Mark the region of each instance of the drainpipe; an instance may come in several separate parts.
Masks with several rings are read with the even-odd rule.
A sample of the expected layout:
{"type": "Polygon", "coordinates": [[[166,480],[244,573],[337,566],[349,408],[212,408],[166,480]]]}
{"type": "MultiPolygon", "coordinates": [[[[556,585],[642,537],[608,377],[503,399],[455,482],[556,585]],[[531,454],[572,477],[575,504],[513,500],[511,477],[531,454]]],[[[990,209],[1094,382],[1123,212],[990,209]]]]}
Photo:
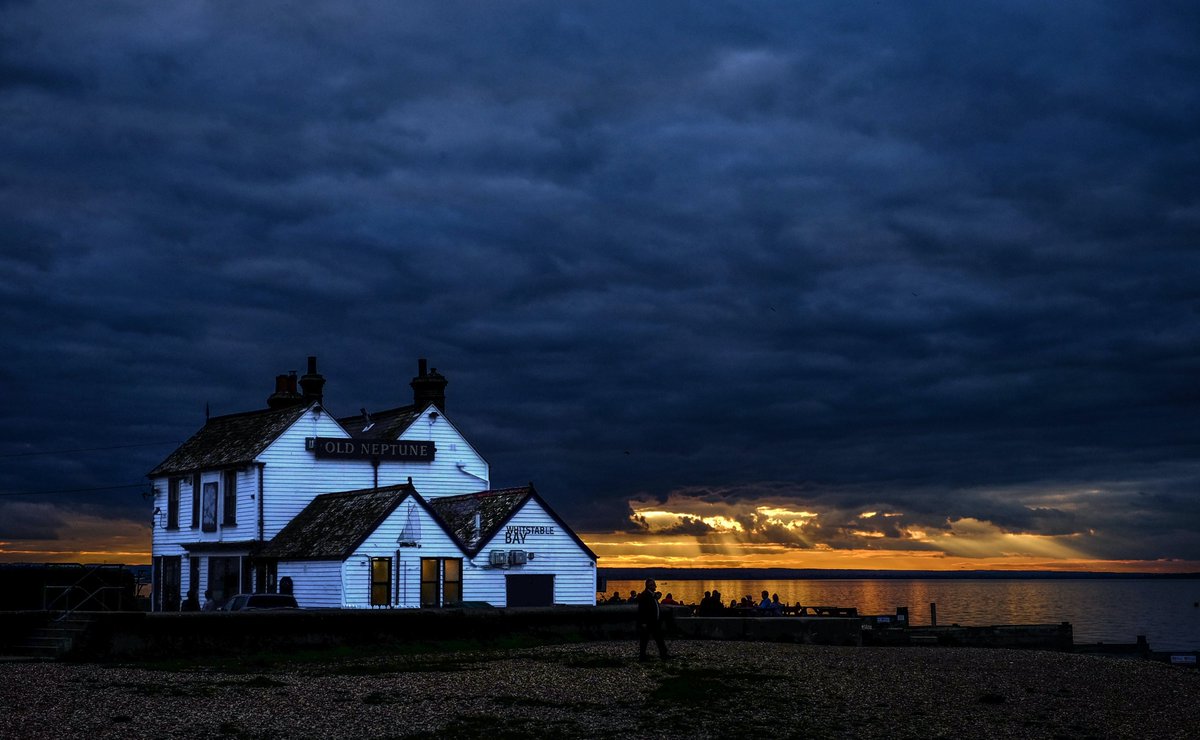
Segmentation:
{"type": "Polygon", "coordinates": [[[260,542],[264,541],[265,524],[264,523],[264,487],[265,463],[257,462],[258,472],[257,480],[258,490],[258,539],[260,542]]]}

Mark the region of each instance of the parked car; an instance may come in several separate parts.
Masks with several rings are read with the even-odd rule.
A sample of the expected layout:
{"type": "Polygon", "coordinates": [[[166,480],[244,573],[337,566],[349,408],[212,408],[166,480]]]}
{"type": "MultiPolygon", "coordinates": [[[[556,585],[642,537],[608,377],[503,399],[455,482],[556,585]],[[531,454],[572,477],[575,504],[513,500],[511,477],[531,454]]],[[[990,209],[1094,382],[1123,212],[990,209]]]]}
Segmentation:
{"type": "Polygon", "coordinates": [[[240,594],[232,597],[221,607],[221,611],[244,611],[270,609],[295,609],[299,607],[293,595],[285,594],[255,593],[253,594],[240,594]]]}

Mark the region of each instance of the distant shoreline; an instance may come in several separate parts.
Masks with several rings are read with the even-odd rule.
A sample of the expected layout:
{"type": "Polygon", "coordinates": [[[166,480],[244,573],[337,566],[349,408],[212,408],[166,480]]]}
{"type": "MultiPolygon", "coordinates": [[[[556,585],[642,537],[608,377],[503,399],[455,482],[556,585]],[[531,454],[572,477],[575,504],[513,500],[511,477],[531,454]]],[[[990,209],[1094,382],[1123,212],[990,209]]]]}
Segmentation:
{"type": "Polygon", "coordinates": [[[662,580],[962,580],[1032,580],[1076,579],[1097,580],[1134,579],[1175,580],[1200,579],[1200,573],[1130,573],[1074,571],[1011,571],[983,570],[961,571],[899,570],[865,570],[758,568],[740,569],[736,568],[716,569],[686,568],[598,568],[598,576],[610,580],[641,580],[651,577],[662,580]]]}

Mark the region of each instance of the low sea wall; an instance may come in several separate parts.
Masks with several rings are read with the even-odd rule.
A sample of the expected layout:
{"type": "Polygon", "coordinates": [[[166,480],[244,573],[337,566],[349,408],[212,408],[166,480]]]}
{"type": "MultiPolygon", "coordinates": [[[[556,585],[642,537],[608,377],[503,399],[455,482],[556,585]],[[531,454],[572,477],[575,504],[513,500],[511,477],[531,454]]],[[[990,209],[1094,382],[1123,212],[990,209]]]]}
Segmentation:
{"type": "MultiPolygon", "coordinates": [[[[552,607],[548,608],[387,610],[354,610],[350,609],[172,613],[112,612],[76,613],[92,622],[87,632],[78,638],[65,659],[91,661],[114,661],[247,655],[258,652],[398,645],[405,643],[496,640],[524,634],[536,638],[596,640],[634,638],[635,608],[552,607]]],[[[37,625],[32,613],[0,613],[0,631],[12,634],[37,625]]]]}
{"type": "MultiPolygon", "coordinates": [[[[98,612],[75,614],[91,623],[74,641],[65,659],[87,661],[129,661],[200,658],[364,646],[393,647],[409,643],[492,642],[521,637],[537,640],[632,640],[636,637],[635,606],[379,610],[336,609],[182,613],[98,612]]],[[[679,639],[760,641],[847,646],[901,646],[934,645],[1072,650],[1071,624],[974,627],[901,627],[898,623],[878,624],[871,617],[692,617],[687,609],[662,608],[667,636],[679,639]]],[[[50,620],[46,612],[0,612],[0,635],[12,642],[50,620]]]]}

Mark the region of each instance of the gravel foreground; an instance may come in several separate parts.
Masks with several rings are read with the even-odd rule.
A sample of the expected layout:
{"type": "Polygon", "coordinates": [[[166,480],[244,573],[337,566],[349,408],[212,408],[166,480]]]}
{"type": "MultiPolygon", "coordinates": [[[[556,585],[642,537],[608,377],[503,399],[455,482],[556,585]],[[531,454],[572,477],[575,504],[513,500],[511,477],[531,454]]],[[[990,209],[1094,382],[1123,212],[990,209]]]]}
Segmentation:
{"type": "Polygon", "coordinates": [[[364,657],[275,664],[171,667],[0,663],[0,736],[8,738],[142,737],[319,738],[414,737],[648,737],[676,734],[692,737],[765,736],[775,738],[905,737],[1102,738],[1192,738],[1200,736],[1200,673],[1157,663],[1047,652],[950,648],[849,648],[759,643],[675,641],[673,661],[638,663],[631,643],[585,643],[514,650],[364,657]]]}

